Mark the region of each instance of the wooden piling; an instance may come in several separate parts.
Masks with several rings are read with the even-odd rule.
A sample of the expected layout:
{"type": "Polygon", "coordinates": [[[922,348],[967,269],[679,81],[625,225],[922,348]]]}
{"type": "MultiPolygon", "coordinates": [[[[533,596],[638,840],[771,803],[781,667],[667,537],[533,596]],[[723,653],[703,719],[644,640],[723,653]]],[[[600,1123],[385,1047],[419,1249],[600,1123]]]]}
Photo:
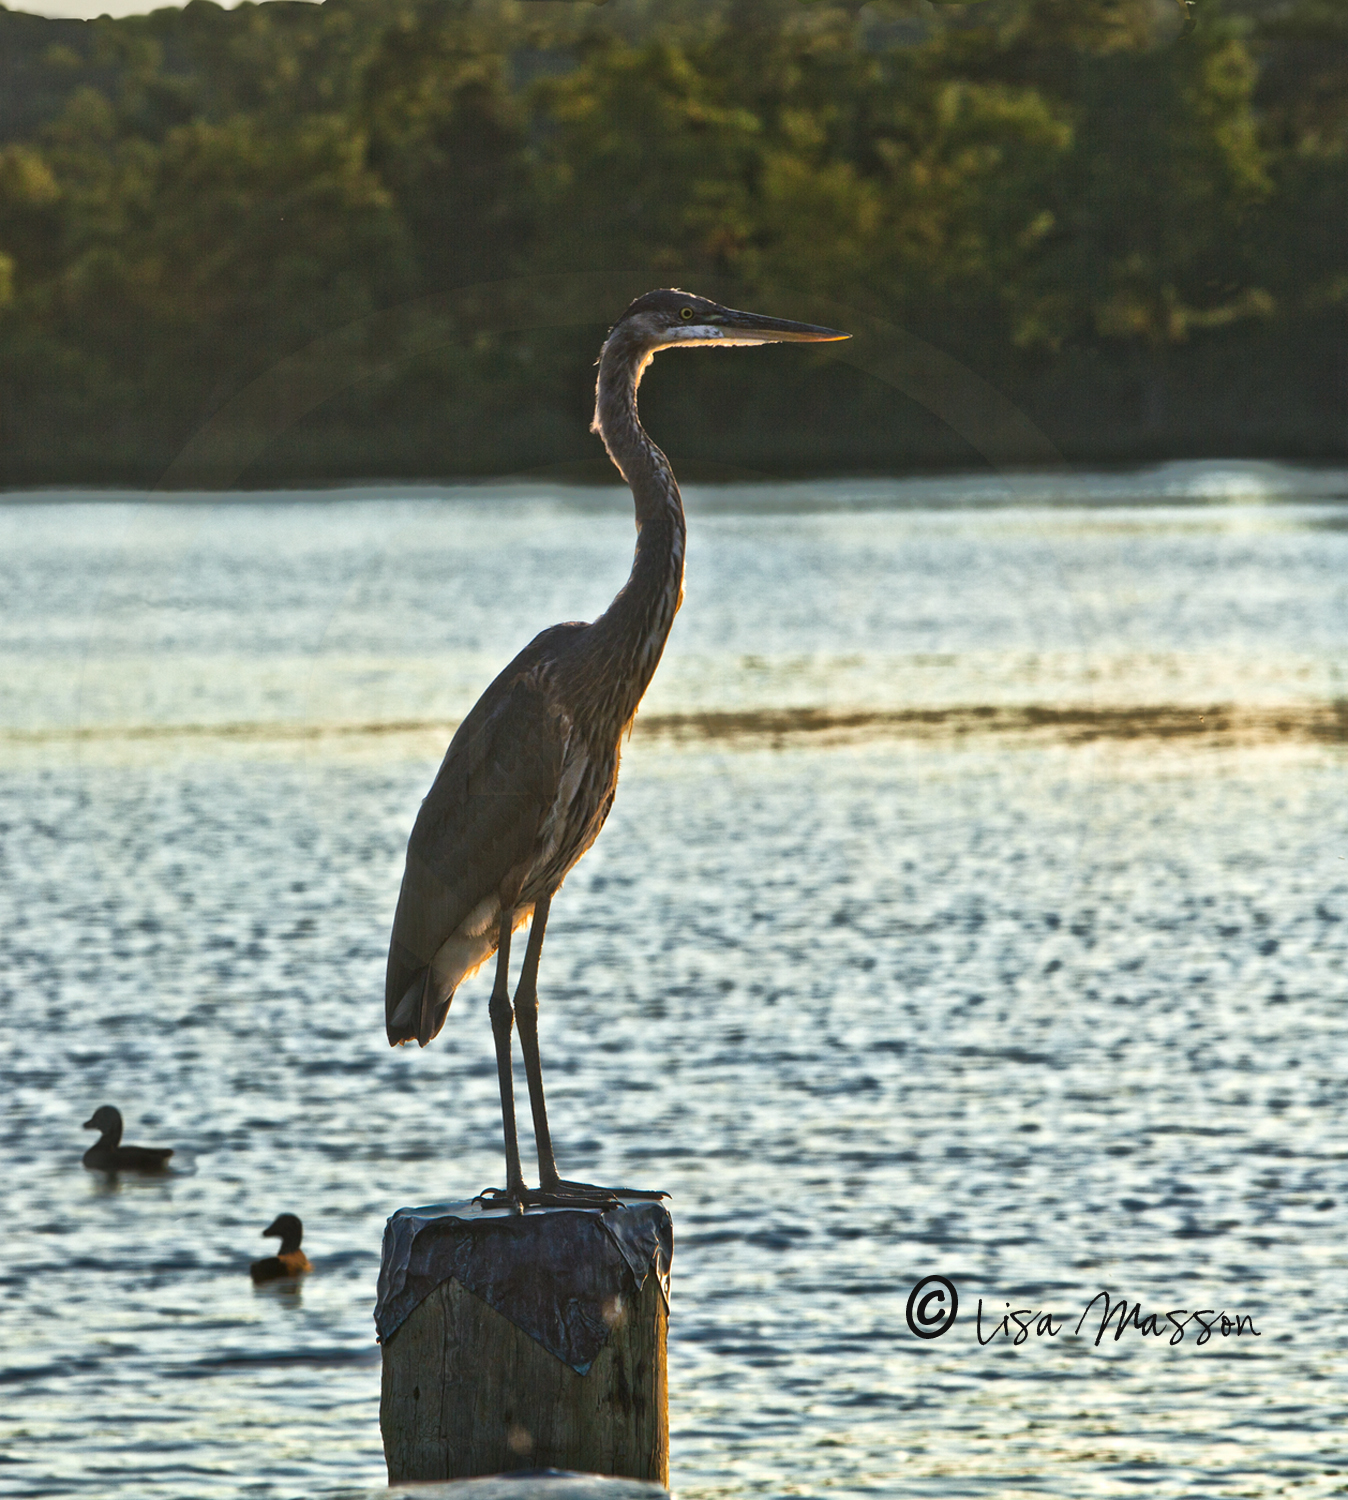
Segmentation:
{"type": "MultiPolygon", "coordinates": [[[[542,1225],[534,1214],[482,1224],[485,1214],[443,1225],[423,1218],[433,1232],[415,1249],[405,1230],[399,1248],[391,1219],[381,1280],[381,1308],[385,1303],[391,1260],[410,1262],[425,1294],[384,1339],[380,1419],[390,1483],[466,1478],[517,1470],[552,1468],[667,1483],[669,1467],[667,1363],[667,1258],[639,1280],[631,1267],[642,1251],[620,1243],[630,1226],[618,1223],[613,1237],[597,1228],[600,1215],[567,1212],[542,1225]]],[[[663,1208],[642,1204],[647,1225],[653,1208],[669,1223],[663,1208]]]]}

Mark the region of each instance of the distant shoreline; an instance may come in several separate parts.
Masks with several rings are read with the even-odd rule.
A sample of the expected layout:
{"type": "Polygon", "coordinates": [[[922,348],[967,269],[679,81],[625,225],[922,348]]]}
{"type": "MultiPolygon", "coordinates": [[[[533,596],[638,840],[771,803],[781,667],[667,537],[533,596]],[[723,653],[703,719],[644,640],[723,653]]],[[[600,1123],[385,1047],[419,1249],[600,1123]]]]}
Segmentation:
{"type": "MultiPolygon", "coordinates": [[[[682,485],[690,511],[842,512],[898,509],[1077,508],[1291,504],[1348,502],[1348,467],[1339,464],[1232,459],[1224,460],[1180,460],[1150,465],[1079,465],[1059,469],[924,471],[886,477],[867,475],[707,480],[693,476],[682,485]]],[[[2,505],[113,504],[207,505],[369,503],[387,501],[474,501],[533,502],[558,498],[627,513],[631,503],[627,488],[615,474],[613,482],[564,474],[432,481],[359,479],[296,485],[167,490],[115,485],[18,487],[0,490],[2,505]]]]}

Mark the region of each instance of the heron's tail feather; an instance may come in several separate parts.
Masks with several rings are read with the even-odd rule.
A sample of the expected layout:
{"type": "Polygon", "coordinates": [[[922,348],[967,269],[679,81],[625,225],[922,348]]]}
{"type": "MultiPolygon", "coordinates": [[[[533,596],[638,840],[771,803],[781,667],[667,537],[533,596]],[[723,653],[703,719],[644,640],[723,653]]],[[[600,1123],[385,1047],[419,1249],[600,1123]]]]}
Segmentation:
{"type": "Polygon", "coordinates": [[[437,997],[437,988],[433,982],[430,965],[417,971],[398,1003],[387,1017],[387,1035],[392,1046],[415,1038],[423,1048],[436,1036],[443,1025],[449,1010],[453,992],[441,999],[437,997]]]}
{"type": "Polygon", "coordinates": [[[387,1018],[387,1035],[391,1045],[398,1045],[417,1036],[422,997],[429,974],[429,967],[418,970],[398,1002],[389,1012],[387,1018]]]}

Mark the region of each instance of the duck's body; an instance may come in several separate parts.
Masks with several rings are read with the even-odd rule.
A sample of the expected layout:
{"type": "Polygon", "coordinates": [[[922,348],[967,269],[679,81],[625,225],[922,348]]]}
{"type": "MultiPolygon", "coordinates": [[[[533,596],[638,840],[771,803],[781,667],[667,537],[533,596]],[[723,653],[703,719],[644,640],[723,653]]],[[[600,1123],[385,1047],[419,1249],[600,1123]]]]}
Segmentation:
{"type": "Polygon", "coordinates": [[[281,1239],[281,1245],[277,1255],[260,1259],[250,1264],[250,1275],[255,1284],[299,1277],[311,1269],[310,1263],[300,1247],[303,1230],[302,1224],[296,1215],[286,1213],[278,1216],[262,1233],[263,1237],[277,1237],[281,1239]]]}
{"type": "Polygon", "coordinates": [[[282,1252],[274,1256],[263,1258],[250,1264],[250,1275],[253,1281],[259,1284],[272,1281],[295,1278],[308,1272],[312,1268],[302,1249],[291,1252],[282,1252]]]}
{"type": "Polygon", "coordinates": [[[86,1169],[114,1173],[122,1171],[145,1173],[159,1173],[167,1170],[168,1161],[174,1154],[173,1148],[147,1148],[120,1144],[123,1127],[122,1115],[115,1107],[104,1105],[82,1127],[101,1131],[100,1139],[84,1153],[82,1160],[86,1169]]]}

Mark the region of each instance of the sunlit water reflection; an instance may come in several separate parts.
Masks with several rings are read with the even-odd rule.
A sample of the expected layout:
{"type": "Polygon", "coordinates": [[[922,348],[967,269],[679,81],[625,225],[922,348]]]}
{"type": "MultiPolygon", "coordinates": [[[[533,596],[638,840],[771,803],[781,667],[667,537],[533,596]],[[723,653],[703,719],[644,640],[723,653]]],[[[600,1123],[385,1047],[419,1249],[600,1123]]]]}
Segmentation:
{"type": "MultiPolygon", "coordinates": [[[[692,493],[688,593],[606,831],[557,899],[544,961],[543,1042],[558,1151],[575,1175],[649,1182],[672,1192],[677,1237],[671,1367],[674,1477],[681,1494],[1054,1495],[1335,1493],[1348,1483],[1342,1436],[1348,802],[1345,779],[1348,518],[1343,477],[1231,464],[1142,475],[692,493]],[[1071,1326],[1102,1287],[1145,1305],[1250,1313],[1261,1335],[1170,1345],[1138,1334],[976,1341],[974,1307],[1053,1309],[1071,1326]],[[933,1270],[957,1281],[962,1318],[943,1340],[918,1341],[903,1319],[909,1287],[933,1270]]],[[[382,963],[407,830],[452,725],[499,666],[541,625],[599,610],[624,576],[632,525],[615,494],[533,490],[300,503],[11,505],[0,509],[0,1043],[3,1047],[0,1493],[183,1496],[331,1494],[383,1480],[371,1307],[382,1221],[396,1206],[462,1195],[499,1179],[499,1124],[483,978],[466,985],[433,1048],[389,1051],[382,1033],[382,963]],[[177,1146],[174,1176],[108,1187],[80,1169],[81,1121],[105,1100],[123,1107],[130,1141],[177,1146]],[[315,1271],[299,1291],[253,1290],[245,1269],[281,1209],[301,1214],[315,1271]]]]}

